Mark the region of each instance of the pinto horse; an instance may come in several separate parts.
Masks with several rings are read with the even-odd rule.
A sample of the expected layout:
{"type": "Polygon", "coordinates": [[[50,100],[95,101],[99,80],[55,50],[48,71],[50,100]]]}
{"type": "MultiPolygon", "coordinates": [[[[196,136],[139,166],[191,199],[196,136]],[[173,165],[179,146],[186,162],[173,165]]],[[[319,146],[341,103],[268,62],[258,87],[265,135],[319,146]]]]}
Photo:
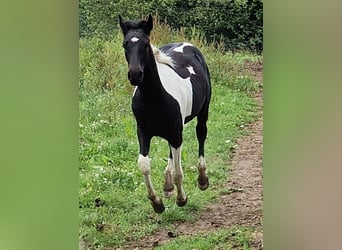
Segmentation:
{"type": "Polygon", "coordinates": [[[211,95],[211,85],[209,71],[203,56],[199,50],[190,43],[173,43],[165,45],[158,49],[151,45],[149,37],[153,26],[153,20],[150,14],[148,19],[136,22],[130,21],[124,21],[119,15],[119,23],[124,36],[123,46],[128,66],[128,78],[131,84],[136,86],[132,99],[132,108],[137,124],[137,133],[140,151],[138,158],[138,167],[143,174],[150,201],[155,212],[162,213],[165,209],[162,199],[158,197],[153,187],[150,175],[151,168],[149,154],[151,140],[153,136],[158,136],[167,140],[170,150],[168,162],[165,171],[164,195],[168,198],[172,195],[175,183],[177,190],[176,204],[183,207],[187,202],[187,198],[182,186],[183,174],[181,163],[181,154],[183,141],[182,136],[184,124],[197,117],[196,133],[199,145],[198,180],[198,185],[201,190],[208,189],[209,181],[206,172],[207,167],[204,156],[204,145],[207,134],[207,126],[208,112],[211,95]]]}

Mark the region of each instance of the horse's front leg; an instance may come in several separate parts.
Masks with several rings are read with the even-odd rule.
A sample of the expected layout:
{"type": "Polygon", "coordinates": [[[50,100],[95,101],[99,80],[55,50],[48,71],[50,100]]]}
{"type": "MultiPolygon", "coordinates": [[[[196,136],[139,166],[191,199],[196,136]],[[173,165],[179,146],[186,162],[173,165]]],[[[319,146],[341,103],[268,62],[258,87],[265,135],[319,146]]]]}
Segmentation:
{"type": "Polygon", "coordinates": [[[143,174],[145,183],[147,188],[148,196],[152,204],[153,208],[156,213],[162,213],[165,209],[164,204],[163,204],[161,199],[157,196],[152,183],[150,174],[151,170],[151,168],[150,159],[148,155],[150,146],[150,142],[151,138],[144,137],[144,136],[140,130],[138,130],[138,136],[140,148],[140,153],[138,159],[138,167],[142,173],[143,174]]]}
{"type": "Polygon", "coordinates": [[[179,206],[184,206],[187,202],[187,198],[183,188],[182,181],[183,183],[183,172],[181,164],[181,158],[182,144],[177,148],[171,146],[171,150],[173,163],[174,169],[174,182],[177,188],[177,193],[176,204],[179,206]]]}

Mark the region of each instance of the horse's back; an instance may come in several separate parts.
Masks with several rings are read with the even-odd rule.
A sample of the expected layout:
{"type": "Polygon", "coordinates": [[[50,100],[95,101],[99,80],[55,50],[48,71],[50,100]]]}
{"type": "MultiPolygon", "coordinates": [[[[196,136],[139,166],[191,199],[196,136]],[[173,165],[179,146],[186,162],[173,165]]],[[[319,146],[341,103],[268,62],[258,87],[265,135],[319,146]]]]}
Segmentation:
{"type": "Polygon", "coordinates": [[[198,74],[203,76],[205,81],[210,81],[209,77],[206,63],[204,58],[202,54],[198,48],[193,45],[189,43],[184,42],[182,43],[174,43],[166,44],[159,49],[166,54],[171,57],[175,65],[174,69],[181,77],[186,78],[192,75],[198,74]],[[191,65],[192,69],[190,67],[191,65]]]}
{"type": "Polygon", "coordinates": [[[186,122],[190,120],[195,116],[202,110],[203,106],[208,106],[210,101],[211,91],[210,74],[207,65],[203,56],[199,49],[193,45],[189,43],[174,43],[166,44],[159,49],[168,56],[172,58],[174,65],[173,69],[181,78],[185,79],[189,79],[192,86],[192,109],[189,116],[189,112],[185,120],[186,122]]]}

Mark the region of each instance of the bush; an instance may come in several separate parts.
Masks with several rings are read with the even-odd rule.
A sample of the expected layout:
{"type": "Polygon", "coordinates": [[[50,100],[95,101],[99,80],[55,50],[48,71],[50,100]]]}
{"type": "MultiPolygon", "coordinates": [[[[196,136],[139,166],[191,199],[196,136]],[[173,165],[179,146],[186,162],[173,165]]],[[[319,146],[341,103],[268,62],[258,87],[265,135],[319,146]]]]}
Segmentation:
{"type": "Polygon", "coordinates": [[[191,27],[195,27],[204,33],[207,40],[211,42],[221,40],[224,44],[226,50],[248,50],[260,53],[263,49],[263,4],[261,0],[235,0],[229,1],[215,0],[211,1],[205,0],[156,0],[146,1],[128,0],[124,1],[114,0],[104,0],[100,1],[80,0],[79,4],[80,14],[80,37],[86,37],[99,36],[106,39],[113,38],[114,30],[118,29],[118,14],[122,15],[125,19],[138,19],[146,16],[151,13],[159,17],[160,20],[167,23],[173,28],[178,29],[185,28],[186,35],[191,36],[191,27]]]}
{"type": "MultiPolygon", "coordinates": [[[[127,76],[127,64],[122,46],[123,35],[117,30],[111,40],[105,40],[97,37],[89,38],[81,38],[79,45],[79,54],[80,68],[79,77],[80,89],[90,89],[94,90],[103,89],[112,90],[116,92],[125,91],[131,92],[133,88],[129,82],[127,76]]],[[[187,40],[199,48],[204,55],[210,70],[212,83],[222,85],[234,90],[249,92],[253,92],[259,86],[245,73],[244,63],[247,59],[252,60],[258,60],[258,56],[252,54],[248,52],[238,53],[224,52],[224,43],[208,43],[204,37],[203,33],[195,28],[191,28],[191,36],[186,40],[184,32],[173,32],[169,26],[154,19],[154,29],[151,35],[151,43],[158,47],[168,42],[187,40]]]]}
{"type": "Polygon", "coordinates": [[[153,2],[153,8],[155,8],[161,20],[168,22],[171,26],[176,28],[185,27],[195,27],[204,33],[209,42],[222,40],[225,45],[225,50],[249,50],[259,52],[263,51],[263,42],[262,38],[263,34],[263,3],[259,0],[235,1],[218,1],[196,0],[184,1],[178,0],[168,1],[158,0],[153,2]]]}

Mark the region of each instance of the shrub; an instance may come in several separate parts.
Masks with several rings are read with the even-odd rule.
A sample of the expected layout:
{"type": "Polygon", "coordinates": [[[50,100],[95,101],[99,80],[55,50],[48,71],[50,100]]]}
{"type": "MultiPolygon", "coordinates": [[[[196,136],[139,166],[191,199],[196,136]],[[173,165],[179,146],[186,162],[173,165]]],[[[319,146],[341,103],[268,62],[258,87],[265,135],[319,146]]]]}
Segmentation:
{"type": "Polygon", "coordinates": [[[185,27],[185,35],[191,36],[191,28],[195,27],[203,32],[208,41],[222,41],[226,50],[249,50],[260,53],[263,49],[263,2],[260,0],[233,0],[229,1],[215,0],[211,1],[207,0],[156,0],[146,1],[128,0],[124,1],[114,0],[93,1],[87,0],[80,0],[79,4],[80,14],[80,37],[86,37],[99,36],[106,39],[112,38],[114,34],[114,30],[118,29],[118,15],[121,14],[127,19],[137,19],[147,16],[150,12],[159,17],[161,21],[168,23],[172,28],[180,30],[185,27]]]}

